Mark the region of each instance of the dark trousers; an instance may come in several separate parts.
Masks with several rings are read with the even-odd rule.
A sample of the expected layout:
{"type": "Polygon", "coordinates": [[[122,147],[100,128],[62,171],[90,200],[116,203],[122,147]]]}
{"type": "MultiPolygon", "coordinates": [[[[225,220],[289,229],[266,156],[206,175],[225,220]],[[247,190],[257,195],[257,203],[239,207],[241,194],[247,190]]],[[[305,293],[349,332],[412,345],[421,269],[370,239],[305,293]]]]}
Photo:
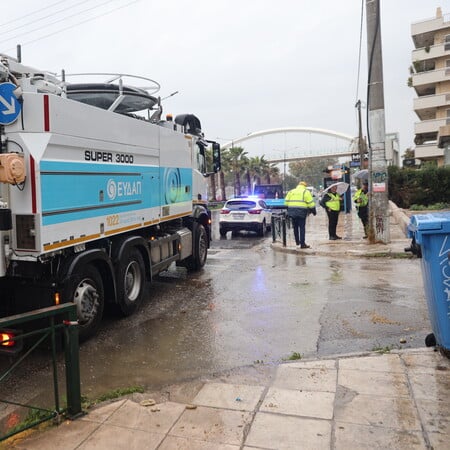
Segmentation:
{"type": "Polygon", "coordinates": [[[327,209],[328,221],[328,225],[329,237],[336,237],[336,230],[340,211],[336,211],[327,209]]]}
{"type": "Polygon", "coordinates": [[[358,210],[358,216],[360,219],[364,227],[365,235],[367,235],[368,231],[369,220],[368,213],[368,207],[366,206],[362,207],[359,207],[358,210]]]}
{"type": "Polygon", "coordinates": [[[293,217],[292,219],[294,235],[296,245],[305,245],[305,235],[306,217],[293,217]]]}

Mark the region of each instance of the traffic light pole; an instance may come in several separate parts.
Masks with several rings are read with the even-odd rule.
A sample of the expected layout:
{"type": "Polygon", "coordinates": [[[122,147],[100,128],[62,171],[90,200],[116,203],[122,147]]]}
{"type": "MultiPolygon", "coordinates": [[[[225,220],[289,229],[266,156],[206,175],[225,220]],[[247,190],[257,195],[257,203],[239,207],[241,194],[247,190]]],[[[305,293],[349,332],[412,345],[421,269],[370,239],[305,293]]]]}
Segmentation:
{"type": "Polygon", "coordinates": [[[383,76],[381,40],[380,11],[380,0],[366,0],[367,39],[368,53],[368,100],[367,104],[368,112],[369,174],[369,239],[371,243],[389,243],[390,237],[387,165],[385,155],[385,122],[383,76]]]}

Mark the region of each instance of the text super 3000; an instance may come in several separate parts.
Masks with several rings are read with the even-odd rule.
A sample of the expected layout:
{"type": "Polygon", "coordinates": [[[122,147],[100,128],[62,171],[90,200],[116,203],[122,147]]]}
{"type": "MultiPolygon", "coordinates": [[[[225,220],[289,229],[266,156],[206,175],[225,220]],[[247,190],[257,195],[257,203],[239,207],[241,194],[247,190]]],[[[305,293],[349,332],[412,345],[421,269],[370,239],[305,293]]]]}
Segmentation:
{"type": "Polygon", "coordinates": [[[125,154],[106,152],[97,151],[89,150],[85,150],[84,154],[86,161],[107,162],[111,162],[128,164],[132,164],[134,161],[133,155],[129,154],[125,154]]]}

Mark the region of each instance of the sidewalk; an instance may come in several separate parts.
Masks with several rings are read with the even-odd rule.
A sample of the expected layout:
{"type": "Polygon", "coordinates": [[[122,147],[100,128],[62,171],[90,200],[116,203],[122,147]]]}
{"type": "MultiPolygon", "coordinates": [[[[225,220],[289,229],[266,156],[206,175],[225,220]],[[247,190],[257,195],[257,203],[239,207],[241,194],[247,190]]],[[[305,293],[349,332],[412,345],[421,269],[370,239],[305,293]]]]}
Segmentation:
{"type": "MultiPolygon", "coordinates": [[[[429,347],[396,351],[384,354],[370,353],[331,356],[326,359],[302,360],[273,366],[255,365],[215,376],[166,387],[163,391],[134,395],[102,404],[75,421],[67,421],[44,432],[37,432],[22,440],[16,439],[8,448],[41,450],[72,449],[153,449],[166,450],[177,449],[192,450],[309,449],[448,449],[450,440],[450,360],[429,347]]],[[[322,210],[316,217],[308,217],[306,237],[311,249],[297,250],[290,229],[287,248],[277,243],[271,245],[274,250],[296,253],[303,256],[318,254],[331,255],[363,256],[403,254],[410,241],[404,235],[404,224],[409,220],[395,209],[391,215],[391,243],[370,245],[364,238],[361,224],[355,213],[340,216],[338,231],[343,241],[328,241],[325,215],[322,210]]]]}
{"type": "Polygon", "coordinates": [[[287,246],[283,248],[281,242],[272,244],[272,249],[293,253],[324,255],[337,254],[351,256],[377,256],[402,255],[406,256],[404,249],[410,245],[411,240],[406,237],[406,229],[409,219],[404,212],[390,201],[390,242],[387,244],[370,244],[367,239],[363,239],[364,233],[363,227],[359,218],[354,210],[348,214],[341,213],[339,219],[337,230],[337,234],[344,239],[336,241],[329,241],[328,236],[328,223],[325,211],[319,205],[317,216],[308,215],[306,227],[306,243],[312,247],[309,249],[296,249],[292,228],[287,230],[287,246]]]}
{"type": "Polygon", "coordinates": [[[322,360],[301,361],[279,365],[263,381],[255,382],[259,376],[224,376],[218,379],[194,382],[169,388],[164,392],[165,400],[140,394],[99,406],[80,419],[66,422],[48,431],[37,433],[17,444],[12,448],[41,450],[72,449],[161,449],[210,450],[255,449],[410,449],[447,449],[450,438],[450,405],[448,398],[450,391],[450,360],[431,349],[423,348],[383,354],[344,355],[322,360]]]}

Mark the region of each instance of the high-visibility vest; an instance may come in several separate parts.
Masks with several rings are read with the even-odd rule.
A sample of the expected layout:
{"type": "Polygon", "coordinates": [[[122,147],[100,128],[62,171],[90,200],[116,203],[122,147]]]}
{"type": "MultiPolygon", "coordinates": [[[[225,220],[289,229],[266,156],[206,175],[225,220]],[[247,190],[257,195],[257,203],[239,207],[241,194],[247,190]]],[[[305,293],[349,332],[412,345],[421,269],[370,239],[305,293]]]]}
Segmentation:
{"type": "Polygon", "coordinates": [[[367,193],[362,190],[364,189],[360,189],[356,191],[353,197],[353,199],[356,203],[358,208],[360,207],[364,207],[368,205],[369,198],[367,193]],[[361,201],[357,202],[358,198],[361,201]]]}
{"type": "Polygon", "coordinates": [[[292,190],[288,192],[285,198],[285,205],[289,207],[300,208],[314,208],[315,204],[311,192],[303,186],[298,186],[292,190]]]}
{"type": "Polygon", "coordinates": [[[329,192],[327,193],[330,198],[330,200],[329,200],[325,203],[326,207],[333,211],[340,211],[340,195],[336,193],[329,192]]]}

